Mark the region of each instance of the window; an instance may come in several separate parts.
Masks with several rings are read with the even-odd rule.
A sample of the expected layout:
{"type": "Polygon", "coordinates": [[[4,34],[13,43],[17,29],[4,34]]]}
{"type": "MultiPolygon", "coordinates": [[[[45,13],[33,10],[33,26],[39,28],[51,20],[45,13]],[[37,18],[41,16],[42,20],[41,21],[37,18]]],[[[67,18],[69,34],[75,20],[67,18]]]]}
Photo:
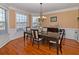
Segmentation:
{"type": "Polygon", "coordinates": [[[39,25],[38,17],[34,16],[32,18],[32,27],[37,28],[39,25]]]}
{"type": "Polygon", "coordinates": [[[5,31],[6,23],[5,25],[6,14],[6,10],[2,8],[0,8],[0,33],[4,31],[5,31]]]}
{"type": "Polygon", "coordinates": [[[16,27],[19,28],[25,28],[27,23],[27,16],[25,15],[20,14],[16,14],[16,27]]]}

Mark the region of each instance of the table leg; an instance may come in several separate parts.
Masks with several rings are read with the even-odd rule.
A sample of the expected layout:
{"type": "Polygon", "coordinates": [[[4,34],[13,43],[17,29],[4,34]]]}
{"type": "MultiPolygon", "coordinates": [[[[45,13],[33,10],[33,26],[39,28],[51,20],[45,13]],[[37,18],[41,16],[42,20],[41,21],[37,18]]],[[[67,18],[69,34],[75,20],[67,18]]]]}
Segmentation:
{"type": "Polygon", "coordinates": [[[58,40],[57,43],[57,55],[59,55],[59,51],[58,40]]]}
{"type": "Polygon", "coordinates": [[[25,31],[24,33],[24,47],[25,45],[25,31]]]}

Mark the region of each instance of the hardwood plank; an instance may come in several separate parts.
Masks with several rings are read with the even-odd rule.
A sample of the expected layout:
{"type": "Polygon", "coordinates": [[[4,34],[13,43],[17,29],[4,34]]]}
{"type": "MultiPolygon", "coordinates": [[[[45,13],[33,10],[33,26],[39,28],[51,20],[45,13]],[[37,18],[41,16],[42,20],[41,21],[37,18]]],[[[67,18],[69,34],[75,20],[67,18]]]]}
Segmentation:
{"type": "MultiPolygon", "coordinates": [[[[31,43],[30,39],[26,39],[25,46],[24,45],[23,37],[21,38],[16,39],[12,41],[11,41],[3,47],[1,48],[0,49],[0,55],[56,55],[56,50],[57,49],[53,48],[49,50],[48,44],[41,44],[39,49],[38,47],[37,49],[37,47],[36,43],[33,47],[32,45],[32,41],[31,43]]],[[[64,39],[63,44],[63,55],[79,55],[79,43],[73,40],[68,39],[64,39]]]]}

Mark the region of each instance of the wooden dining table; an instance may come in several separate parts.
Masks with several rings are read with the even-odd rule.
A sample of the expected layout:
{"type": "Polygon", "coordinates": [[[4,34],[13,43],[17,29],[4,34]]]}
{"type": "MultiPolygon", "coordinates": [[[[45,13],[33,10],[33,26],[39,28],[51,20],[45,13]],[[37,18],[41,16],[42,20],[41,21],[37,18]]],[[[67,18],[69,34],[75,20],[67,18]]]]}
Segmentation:
{"type": "MultiPolygon", "coordinates": [[[[59,51],[58,45],[59,37],[59,33],[54,32],[50,32],[46,33],[41,32],[40,31],[39,36],[50,39],[50,38],[54,41],[56,41],[57,49],[56,47],[57,51],[57,54],[59,54],[58,50],[59,51]]],[[[25,35],[28,34],[26,35],[31,35],[31,31],[26,31],[28,32],[24,32],[24,43],[25,41],[25,35]]],[[[25,46],[25,43],[24,44],[25,46]]]]}

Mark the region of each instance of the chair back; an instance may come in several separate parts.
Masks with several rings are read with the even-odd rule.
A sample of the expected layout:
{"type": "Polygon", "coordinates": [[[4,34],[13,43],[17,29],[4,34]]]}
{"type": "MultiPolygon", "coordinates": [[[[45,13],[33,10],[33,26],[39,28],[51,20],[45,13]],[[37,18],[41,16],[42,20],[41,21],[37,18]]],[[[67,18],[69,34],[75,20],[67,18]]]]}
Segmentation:
{"type": "Polygon", "coordinates": [[[30,27],[26,27],[26,31],[31,31],[31,28],[30,27]]]}
{"type": "Polygon", "coordinates": [[[43,27],[42,30],[43,33],[47,33],[47,27],[43,27]]]}
{"type": "Polygon", "coordinates": [[[60,46],[62,43],[65,32],[65,30],[64,29],[60,29],[59,32],[59,42],[60,46]]]}
{"type": "Polygon", "coordinates": [[[39,27],[38,30],[40,32],[42,32],[42,27],[39,27]]]}
{"type": "Polygon", "coordinates": [[[39,38],[38,35],[39,34],[38,30],[34,29],[34,31],[32,28],[32,35],[33,39],[38,39],[39,38]]]}

